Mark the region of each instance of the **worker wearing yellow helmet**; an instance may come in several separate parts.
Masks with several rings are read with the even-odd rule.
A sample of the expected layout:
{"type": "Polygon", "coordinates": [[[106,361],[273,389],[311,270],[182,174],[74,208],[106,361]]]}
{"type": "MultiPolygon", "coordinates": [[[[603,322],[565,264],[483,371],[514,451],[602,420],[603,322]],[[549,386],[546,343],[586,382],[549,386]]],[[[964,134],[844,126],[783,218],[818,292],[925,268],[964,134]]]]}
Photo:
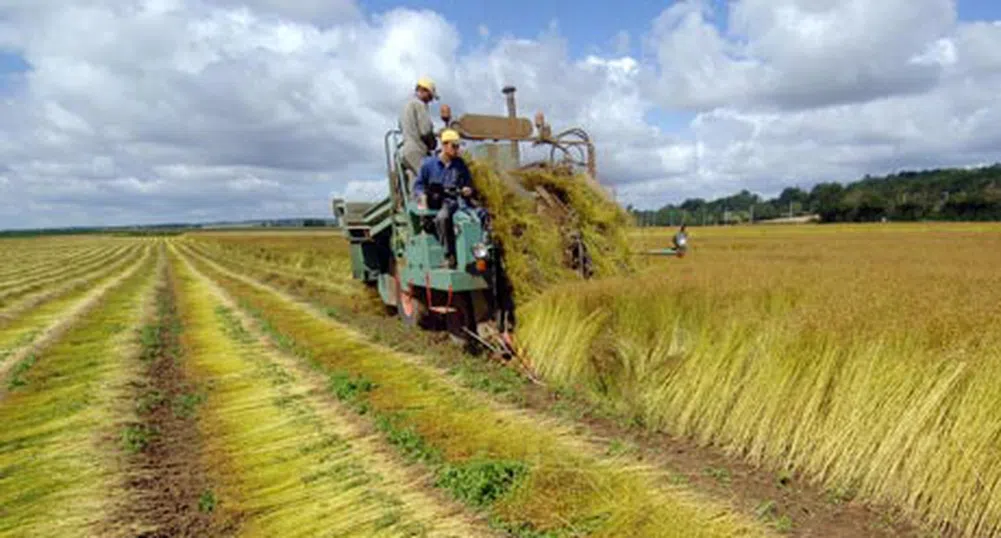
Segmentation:
{"type": "Polygon", "coordinates": [[[446,250],[445,266],[455,268],[453,216],[455,211],[461,208],[476,212],[486,228],[488,216],[483,208],[475,207],[472,199],[473,193],[471,173],[460,153],[461,143],[459,133],[453,129],[447,128],[440,133],[441,150],[438,155],[425,157],[422,162],[413,187],[413,194],[417,199],[419,208],[439,209],[435,219],[437,235],[446,250]]]}
{"type": "Polygon", "coordinates": [[[438,98],[434,81],[425,76],[420,78],[416,83],[413,97],[407,101],[399,119],[399,125],[402,132],[403,145],[401,152],[405,172],[412,176],[417,174],[422,159],[430,154],[436,147],[436,139],[429,111],[429,101],[438,98]]]}

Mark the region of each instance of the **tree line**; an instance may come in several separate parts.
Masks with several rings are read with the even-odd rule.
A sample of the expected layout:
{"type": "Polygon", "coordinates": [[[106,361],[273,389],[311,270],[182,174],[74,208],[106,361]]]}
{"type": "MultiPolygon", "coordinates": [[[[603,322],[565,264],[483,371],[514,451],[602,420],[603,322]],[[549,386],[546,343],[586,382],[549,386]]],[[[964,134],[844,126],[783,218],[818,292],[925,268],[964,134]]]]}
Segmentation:
{"type": "Polygon", "coordinates": [[[736,194],[710,201],[700,198],[687,199],[680,204],[669,204],[657,210],[638,210],[631,206],[626,207],[640,226],[658,226],[736,224],[744,222],[813,215],[821,222],[858,222],[934,220],[943,221],[1001,221],[1001,163],[969,169],[946,168],[918,171],[905,171],[881,177],[866,176],[845,186],[837,182],[821,182],[807,190],[796,187],[786,187],[777,197],[766,199],[745,189],[736,194]]]}

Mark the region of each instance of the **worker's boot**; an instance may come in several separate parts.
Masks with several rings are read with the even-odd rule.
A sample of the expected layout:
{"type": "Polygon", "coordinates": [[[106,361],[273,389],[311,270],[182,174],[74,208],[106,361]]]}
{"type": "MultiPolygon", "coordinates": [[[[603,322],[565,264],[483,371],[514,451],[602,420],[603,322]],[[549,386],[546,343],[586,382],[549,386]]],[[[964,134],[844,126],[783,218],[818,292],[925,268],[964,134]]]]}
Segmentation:
{"type": "Polygon", "coordinates": [[[441,268],[454,269],[456,268],[456,259],[454,255],[448,253],[445,257],[441,264],[441,268]]]}

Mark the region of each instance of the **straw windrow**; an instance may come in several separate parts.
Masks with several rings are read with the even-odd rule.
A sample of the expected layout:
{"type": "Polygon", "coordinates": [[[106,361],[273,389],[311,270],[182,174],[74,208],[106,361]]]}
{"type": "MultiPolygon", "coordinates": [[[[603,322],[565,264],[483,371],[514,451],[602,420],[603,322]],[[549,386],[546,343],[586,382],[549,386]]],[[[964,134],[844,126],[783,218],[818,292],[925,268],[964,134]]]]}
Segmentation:
{"type": "Polygon", "coordinates": [[[153,257],[147,256],[91,299],[92,308],[55,341],[32,357],[31,367],[4,380],[7,392],[0,405],[0,535],[39,536],[92,536],[113,499],[114,470],[107,444],[113,419],[111,405],[123,378],[122,357],[127,354],[132,329],[140,323],[141,305],[153,280],[153,257]]]}
{"type": "Polygon", "coordinates": [[[347,329],[261,285],[222,271],[198,255],[190,257],[192,264],[262,321],[275,341],[312,362],[347,388],[357,385],[368,387],[349,400],[363,416],[369,416],[410,461],[423,463],[435,471],[436,483],[475,509],[484,510],[499,527],[515,532],[581,533],[593,536],[713,536],[764,535],[768,532],[721,505],[682,487],[665,488],[657,470],[643,465],[631,465],[593,453],[571,433],[518,413],[500,411],[486,398],[458,386],[437,371],[389,349],[358,338],[347,329]],[[487,480],[488,490],[479,489],[477,480],[487,480]]]}
{"type": "Polygon", "coordinates": [[[494,238],[502,245],[505,270],[514,287],[516,301],[522,305],[550,286],[580,278],[568,265],[565,251],[569,245],[567,237],[577,231],[592,258],[597,278],[628,272],[632,267],[626,233],[630,218],[618,205],[603,196],[588,177],[554,169],[533,169],[510,172],[502,174],[484,162],[471,160],[469,164],[476,192],[491,216],[494,238]],[[534,192],[541,187],[572,211],[566,220],[538,208],[534,192]]]}

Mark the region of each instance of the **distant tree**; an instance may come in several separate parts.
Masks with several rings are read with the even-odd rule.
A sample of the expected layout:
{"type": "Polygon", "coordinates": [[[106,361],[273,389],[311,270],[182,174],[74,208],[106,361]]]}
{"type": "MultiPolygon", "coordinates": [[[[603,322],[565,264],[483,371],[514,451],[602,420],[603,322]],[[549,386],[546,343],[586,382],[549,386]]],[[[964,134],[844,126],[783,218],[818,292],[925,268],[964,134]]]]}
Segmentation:
{"type": "Polygon", "coordinates": [[[702,198],[685,199],[680,205],[669,204],[652,211],[631,211],[641,224],[662,226],[684,222],[691,225],[722,223],[724,219],[730,222],[748,221],[753,207],[754,221],[787,215],[791,207],[794,213],[807,211],[818,214],[822,222],[878,221],[884,218],[891,220],[983,220],[1001,221],[1001,162],[989,166],[972,169],[936,169],[920,171],[907,170],[881,177],[866,175],[859,180],[845,185],[835,182],[819,182],[808,192],[798,187],[787,187],[775,198],[767,200],[745,189],[735,194],[709,201],[702,198]]]}

